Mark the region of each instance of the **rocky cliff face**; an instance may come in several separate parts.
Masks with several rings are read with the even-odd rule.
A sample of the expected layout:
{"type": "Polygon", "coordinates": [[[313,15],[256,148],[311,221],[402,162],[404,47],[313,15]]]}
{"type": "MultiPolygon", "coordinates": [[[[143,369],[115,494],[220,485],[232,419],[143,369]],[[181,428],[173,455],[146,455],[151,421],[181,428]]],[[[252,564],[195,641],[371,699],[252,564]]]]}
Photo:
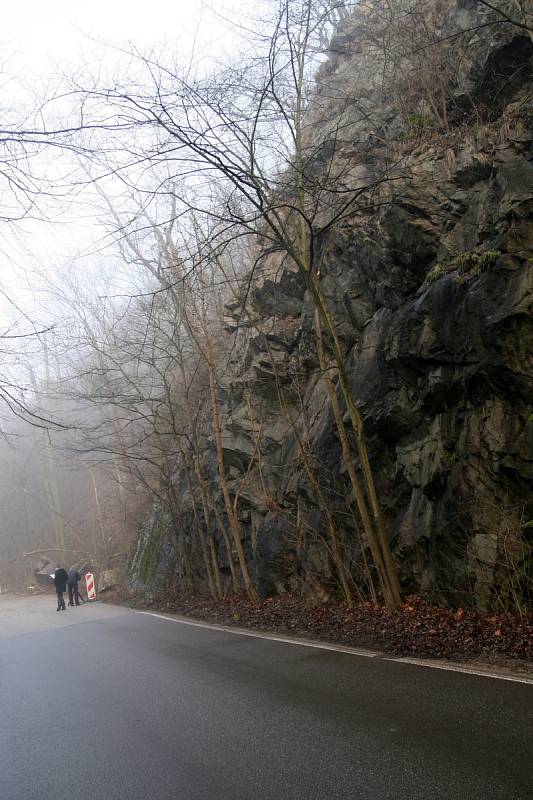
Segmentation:
{"type": "MultiPolygon", "coordinates": [[[[346,355],[352,388],[365,418],[371,459],[391,542],[403,586],[443,603],[491,605],[522,589],[532,568],[528,504],[533,477],[532,288],[533,277],[532,42],[526,31],[491,21],[474,2],[424,3],[426,22],[436,37],[450,42],[436,63],[416,61],[411,82],[407,69],[409,49],[402,44],[403,67],[389,73],[380,45],[386,25],[364,3],[333,39],[329,61],[321,67],[318,96],[309,113],[308,137],[326,143],[336,96],[351,97],[349,122],[333,145],[335,162],[367,182],[387,160],[394,165],[394,179],[376,188],[370,201],[330,229],[323,242],[322,282],[346,355]],[[444,76],[439,109],[432,113],[423,87],[436,68],[444,76]]],[[[304,590],[326,597],[334,588],[320,511],[300,460],[287,412],[278,399],[280,384],[291,414],[303,431],[314,466],[334,512],[354,582],[365,585],[364,545],[350,506],[352,500],[328,398],[317,371],[312,309],[302,278],[275,254],[264,259],[253,286],[246,315],[236,302],[228,307],[228,335],[232,337],[232,369],[220,377],[224,413],[223,444],[233,492],[237,493],[249,561],[261,593],[304,590]]],[[[168,539],[162,550],[166,574],[181,575],[179,554],[169,557],[168,539]]],[[[133,573],[145,547],[155,556],[148,526],[140,541],[133,573]]],[[[190,504],[185,482],[177,478],[185,525],[190,504]]],[[[213,454],[207,446],[204,460],[216,483],[213,454]]]]}

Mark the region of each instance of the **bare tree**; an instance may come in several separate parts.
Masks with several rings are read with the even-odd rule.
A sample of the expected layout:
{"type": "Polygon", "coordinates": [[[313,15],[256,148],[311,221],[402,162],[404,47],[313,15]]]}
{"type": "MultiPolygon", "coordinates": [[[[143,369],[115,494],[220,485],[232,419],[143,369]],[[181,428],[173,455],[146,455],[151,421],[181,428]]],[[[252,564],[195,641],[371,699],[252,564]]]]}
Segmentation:
{"type": "MultiPolygon", "coordinates": [[[[192,80],[145,59],[141,59],[153,83],[153,92],[94,89],[86,94],[89,103],[110,103],[120,120],[127,120],[128,130],[154,131],[154,146],[150,152],[143,146],[143,159],[156,167],[166,162],[174,171],[173,181],[162,190],[172,195],[179,193],[175,217],[192,210],[199,226],[209,228],[209,260],[235,237],[252,236],[258,243],[257,267],[278,252],[304,276],[332,355],[332,373],[350,419],[369,513],[361,517],[367,537],[375,542],[374,551],[380,551],[388,580],[382,588],[389,607],[400,602],[399,583],[391,554],[368,456],[362,416],[351,391],[343,350],[320,278],[328,234],[335,225],[358,209],[380,203],[379,188],[398,178],[398,165],[385,165],[379,175],[363,183],[336,154],[346,135],[348,106],[340,104],[341,112],[323,126],[317,142],[308,108],[313,72],[319,64],[320,34],[332,11],[331,7],[321,8],[309,0],[277,3],[268,36],[257,36],[265,57],[226,70],[216,78],[192,80]],[[315,165],[318,156],[326,162],[317,173],[315,165]]],[[[200,270],[205,257],[199,249],[194,269],[200,270]]],[[[227,515],[232,526],[231,504],[226,502],[227,515]]],[[[126,122],[117,122],[117,136],[126,122]]],[[[131,158],[140,157],[130,145],[131,158]]]]}

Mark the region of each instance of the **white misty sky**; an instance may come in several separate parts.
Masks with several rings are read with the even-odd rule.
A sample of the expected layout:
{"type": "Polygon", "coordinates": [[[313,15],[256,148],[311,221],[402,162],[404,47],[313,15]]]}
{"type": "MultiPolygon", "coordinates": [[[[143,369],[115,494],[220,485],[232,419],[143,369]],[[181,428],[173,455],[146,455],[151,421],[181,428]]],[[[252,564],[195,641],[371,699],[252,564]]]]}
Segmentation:
{"type": "MultiPolygon", "coordinates": [[[[189,63],[192,56],[197,64],[204,60],[223,61],[226,54],[234,55],[239,46],[237,39],[231,32],[230,18],[244,21],[257,0],[95,0],[11,0],[3,6],[0,33],[0,109],[20,100],[27,104],[33,93],[38,96],[48,82],[55,82],[58,74],[78,71],[85,65],[114,65],[118,56],[113,46],[126,46],[130,43],[144,52],[153,49],[178,55],[189,63]]],[[[48,273],[72,261],[77,252],[88,253],[104,233],[97,225],[91,204],[75,202],[60,215],[55,204],[49,221],[25,221],[12,230],[4,225],[0,232],[0,284],[30,314],[36,300],[34,293],[35,281],[25,273],[36,267],[48,273]]],[[[0,320],[13,317],[13,307],[6,306],[0,295],[0,320]]],[[[87,256],[92,270],[100,256],[87,256]]],[[[47,157],[56,158],[51,151],[47,157]]]]}
{"type": "Polygon", "coordinates": [[[220,49],[225,39],[219,35],[223,17],[245,7],[245,3],[234,0],[147,0],[53,0],[11,0],[2,11],[1,39],[4,55],[17,53],[17,66],[38,74],[50,69],[55,61],[77,64],[95,48],[89,37],[113,44],[124,44],[131,41],[142,48],[177,40],[189,48],[195,36],[204,51],[208,48],[220,49]]]}

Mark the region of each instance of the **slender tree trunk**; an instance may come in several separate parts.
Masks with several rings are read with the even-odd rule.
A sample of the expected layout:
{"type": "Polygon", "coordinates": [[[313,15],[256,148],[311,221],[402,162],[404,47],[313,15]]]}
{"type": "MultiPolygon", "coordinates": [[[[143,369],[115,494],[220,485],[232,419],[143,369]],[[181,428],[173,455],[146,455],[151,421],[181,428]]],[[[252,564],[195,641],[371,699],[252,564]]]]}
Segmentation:
{"type": "Polygon", "coordinates": [[[278,397],[281,407],[294,435],[306,474],[317,498],[319,507],[324,515],[326,523],[326,529],[330,545],[330,550],[340,584],[346,601],[350,608],[354,603],[346,569],[342,556],[335,523],[330,509],[310,461],[307,449],[301,437],[286,399],[279,377],[277,366],[268,340],[262,331],[258,328],[263,338],[272,366],[275,378],[278,397]]]}
{"type": "Polygon", "coordinates": [[[228,560],[232,581],[232,586],[235,593],[239,592],[239,582],[233,559],[232,548],[226,527],[214,501],[210,496],[201,472],[201,467],[195,460],[196,477],[201,491],[204,516],[207,527],[209,524],[209,509],[212,508],[217,523],[217,527],[223,538],[228,556],[228,560]]]}
{"type": "Polygon", "coordinates": [[[194,499],[193,489],[188,468],[186,471],[189,493],[191,497],[192,506],[196,532],[200,545],[210,593],[215,601],[220,597],[217,588],[216,580],[213,574],[212,565],[206,540],[194,499]]]}
{"type": "MultiPolygon", "coordinates": [[[[226,511],[233,537],[245,588],[250,598],[254,601],[258,601],[258,595],[249,572],[242,542],[242,532],[238,518],[233,509],[227,484],[224,464],[221,431],[215,380],[213,366],[208,366],[210,392],[217,463],[222,492],[226,511]]],[[[206,338],[210,338],[208,332],[206,338]]],[[[208,343],[208,349],[212,349],[208,343]]]]}
{"type": "Polygon", "coordinates": [[[216,589],[217,591],[217,599],[222,598],[223,594],[220,572],[218,561],[216,548],[214,539],[212,535],[209,535],[209,540],[212,564],[213,571],[216,589]]]}
{"type": "MultiPolygon", "coordinates": [[[[235,592],[239,592],[239,583],[234,563],[232,549],[226,527],[220,515],[215,501],[211,498],[203,476],[200,460],[200,449],[197,434],[194,428],[193,433],[192,457],[195,475],[199,486],[202,498],[202,503],[206,529],[209,530],[209,505],[213,510],[218,528],[223,538],[227,553],[228,562],[232,579],[232,585],[235,592]]],[[[180,374],[185,388],[187,385],[187,378],[182,357],[179,361],[180,374]]],[[[184,399],[188,415],[191,420],[193,419],[192,408],[186,391],[184,391],[184,399]]],[[[188,464],[189,460],[184,448],[180,448],[183,460],[188,464]]],[[[191,328],[190,323],[186,315],[186,321],[190,331],[191,328]]]]}
{"type": "Polygon", "coordinates": [[[388,606],[392,608],[401,604],[400,585],[387,538],[368,457],[362,417],[354,401],[345,368],[344,358],[334,323],[321,287],[319,276],[314,268],[311,252],[311,233],[308,226],[306,211],[306,192],[303,150],[303,132],[305,64],[310,32],[310,5],[307,11],[308,15],[304,28],[301,45],[296,57],[295,83],[296,99],[294,122],[299,230],[296,252],[290,246],[290,238],[282,235],[288,233],[278,214],[274,212],[275,222],[270,223],[275,232],[281,229],[281,241],[285,240],[289,246],[287,252],[293,251],[296,263],[303,271],[315,309],[324,324],[331,343],[342,390],[355,436],[368,498],[376,524],[378,538],[387,579],[390,588],[385,597],[388,606]]]}
{"type": "Polygon", "coordinates": [[[348,437],[336,391],[331,380],[326,362],[324,351],[319,313],[315,311],[315,328],[319,363],[326,389],[332,408],[343,455],[343,459],[350,479],[359,512],[375,566],[377,570],[385,601],[388,606],[393,606],[395,602],[387,570],[384,563],[379,540],[374,529],[359,481],[356,474],[352,459],[348,437]]]}
{"type": "MultiPolygon", "coordinates": [[[[47,493],[47,503],[53,514],[53,525],[55,533],[56,547],[60,550],[64,550],[66,545],[64,518],[62,512],[59,489],[57,481],[57,473],[52,446],[47,431],[43,430],[43,440],[45,452],[45,458],[43,468],[43,479],[46,495],[47,493]]],[[[32,367],[28,364],[28,370],[33,389],[37,397],[39,391],[36,377],[32,367]]],[[[44,353],[45,357],[46,385],[50,385],[49,363],[47,346],[45,340],[44,353]]]]}
{"type": "Polygon", "coordinates": [[[370,466],[364,433],[364,423],[360,412],[355,403],[350,387],[338,338],[332,318],[324,298],[316,276],[308,272],[308,282],[320,316],[324,323],[329,336],[333,351],[336,369],[351,423],[365,483],[365,487],[376,527],[377,535],[390,587],[390,597],[388,605],[392,608],[397,607],[401,604],[401,591],[396,566],[393,560],[377,495],[372,471],[370,466]]]}
{"type": "Polygon", "coordinates": [[[242,531],[238,517],[233,508],[227,484],[223,453],[221,429],[216,383],[214,347],[208,324],[208,320],[205,305],[205,289],[200,265],[199,272],[201,291],[201,325],[205,343],[213,427],[218,471],[225,507],[237,554],[245,588],[249,596],[253,601],[257,601],[259,597],[249,572],[243,545],[242,531]]]}
{"type": "Polygon", "coordinates": [[[100,532],[100,537],[104,559],[104,562],[108,567],[109,563],[109,557],[106,532],[98,491],[93,471],[90,467],[89,472],[93,488],[99,530],[100,532]]]}

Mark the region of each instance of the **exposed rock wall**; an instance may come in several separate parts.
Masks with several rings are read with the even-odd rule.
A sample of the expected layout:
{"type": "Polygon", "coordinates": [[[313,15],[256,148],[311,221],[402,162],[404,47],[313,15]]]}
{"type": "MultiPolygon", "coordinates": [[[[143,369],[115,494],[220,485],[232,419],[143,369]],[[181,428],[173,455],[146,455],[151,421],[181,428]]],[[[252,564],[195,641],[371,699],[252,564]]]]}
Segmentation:
{"type": "MultiPolygon", "coordinates": [[[[349,118],[333,145],[339,173],[368,182],[387,159],[398,162],[393,181],[376,189],[371,202],[334,226],[323,240],[322,282],[346,355],[352,388],[365,419],[372,464],[403,586],[442,602],[488,605],[510,590],[503,564],[511,560],[522,577],[532,568],[526,526],[533,474],[532,289],[533,280],[532,43],[526,32],[499,23],[473,31],[489,19],[475,2],[422,3],[436,36],[451,40],[445,63],[456,45],[462,57],[446,86],[446,130],[429,119],[423,88],[399,80],[408,70],[385,68],[380,44],[385,34],[364,3],[333,40],[331,57],[319,72],[319,93],[309,115],[308,138],[324,145],[335,114],[335,97],[350,96],[349,118]],[[466,30],[468,39],[453,40],[455,33],[466,30]]],[[[246,312],[235,302],[228,307],[228,335],[232,337],[232,368],[220,376],[225,457],[233,492],[240,491],[239,507],[249,561],[261,593],[303,589],[324,596],[335,589],[324,540],[323,521],[296,447],[290,419],[303,430],[317,473],[335,513],[348,563],[356,581],[365,586],[365,569],[358,525],[350,510],[350,491],[328,399],[319,376],[313,333],[313,310],[302,279],[288,262],[273,254],[261,262],[246,312]],[[287,405],[280,404],[280,385],[287,405]]],[[[169,556],[170,529],[162,550],[162,560],[178,581],[183,573],[179,558],[169,556]]],[[[193,522],[185,481],[177,476],[185,527],[193,522]]],[[[152,545],[149,525],[140,538],[133,573],[144,548],[152,545]]],[[[217,485],[213,451],[207,446],[204,465],[217,485]]],[[[218,548],[223,573],[227,574],[222,547],[218,548]]],[[[409,58],[403,43],[400,60],[409,58]]]]}

